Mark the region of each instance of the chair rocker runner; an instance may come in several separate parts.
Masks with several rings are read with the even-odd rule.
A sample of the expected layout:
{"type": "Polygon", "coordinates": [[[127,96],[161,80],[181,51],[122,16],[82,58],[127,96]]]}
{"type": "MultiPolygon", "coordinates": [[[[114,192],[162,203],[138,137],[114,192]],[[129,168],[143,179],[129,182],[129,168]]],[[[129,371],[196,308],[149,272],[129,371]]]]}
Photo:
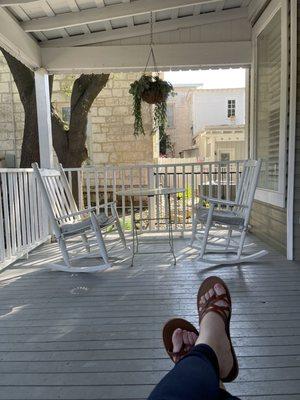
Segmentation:
{"type": "Polygon", "coordinates": [[[52,263],[48,265],[50,269],[74,273],[83,272],[92,272],[103,271],[111,266],[104,241],[102,230],[110,226],[115,225],[124,248],[127,248],[125,239],[114,202],[100,205],[101,208],[107,207],[112,215],[108,216],[104,211],[97,214],[95,207],[82,210],[78,210],[72,191],[64,171],[60,164],[57,169],[39,169],[37,162],[32,165],[46,208],[47,213],[51,222],[53,229],[61,251],[64,263],[52,263]],[[87,265],[83,267],[76,265],[76,261],[83,258],[102,258],[102,263],[97,261],[96,265],[87,265]],[[77,236],[81,238],[81,242],[76,241],[70,244],[66,241],[77,236]],[[98,247],[98,252],[92,251],[92,247],[98,247]]]}
{"type": "Polygon", "coordinates": [[[261,160],[246,160],[243,164],[243,170],[238,184],[235,201],[230,201],[202,196],[201,199],[209,202],[209,208],[203,207],[201,203],[196,207],[193,223],[192,236],[190,245],[192,246],[196,238],[198,225],[200,224],[204,227],[200,233],[201,242],[200,253],[196,260],[216,265],[229,264],[240,264],[238,263],[253,261],[269,253],[265,250],[245,254],[244,249],[251,249],[252,244],[245,245],[245,241],[249,226],[250,215],[260,171],[261,167],[261,160]],[[221,229],[225,228],[228,232],[226,237],[214,234],[213,230],[219,227],[221,229]],[[222,254],[233,253],[234,255],[230,257],[224,257],[208,256],[213,253],[220,253],[222,254]]]}

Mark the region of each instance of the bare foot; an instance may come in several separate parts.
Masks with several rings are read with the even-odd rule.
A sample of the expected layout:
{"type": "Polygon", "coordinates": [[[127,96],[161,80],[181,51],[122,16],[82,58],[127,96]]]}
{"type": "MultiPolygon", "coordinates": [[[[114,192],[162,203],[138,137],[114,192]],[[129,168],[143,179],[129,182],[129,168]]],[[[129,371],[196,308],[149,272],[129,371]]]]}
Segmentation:
{"type": "MultiPolygon", "coordinates": [[[[195,344],[208,344],[215,352],[218,360],[220,372],[220,379],[227,377],[233,366],[233,358],[230,343],[226,333],[224,321],[220,315],[215,312],[211,311],[204,316],[201,321],[201,325],[200,334],[195,344]]],[[[201,297],[199,312],[201,313],[205,305],[210,298],[215,295],[221,295],[226,293],[225,288],[220,284],[216,284],[213,289],[211,289],[201,297]]],[[[228,307],[229,305],[225,298],[214,303],[216,305],[228,307]]],[[[229,314],[229,310],[224,310],[227,316],[229,314]]]]}
{"type": "MultiPolygon", "coordinates": [[[[183,347],[186,351],[187,352],[191,350],[191,349],[195,344],[198,337],[195,333],[178,328],[174,331],[172,336],[173,350],[171,350],[175,353],[178,353],[183,347]]],[[[174,362],[178,362],[182,357],[176,356],[174,356],[173,359],[174,362]]]]}

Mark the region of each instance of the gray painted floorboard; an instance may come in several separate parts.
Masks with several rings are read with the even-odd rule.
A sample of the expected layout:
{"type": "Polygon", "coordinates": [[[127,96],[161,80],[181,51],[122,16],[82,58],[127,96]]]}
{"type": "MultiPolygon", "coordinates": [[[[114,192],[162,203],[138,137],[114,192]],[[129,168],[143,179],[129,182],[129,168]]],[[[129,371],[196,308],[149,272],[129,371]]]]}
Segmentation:
{"type": "Polygon", "coordinates": [[[28,260],[19,261],[0,274],[0,399],[13,400],[37,399],[42,400],[66,399],[90,400],[94,399],[111,400],[145,400],[153,387],[171,368],[172,364],[164,351],[161,339],[161,328],[165,321],[174,316],[181,316],[196,324],[197,320],[195,300],[199,285],[204,278],[213,274],[223,278],[231,290],[234,305],[231,330],[240,364],[240,374],[237,380],[228,386],[228,390],[245,400],[300,400],[300,264],[286,261],[284,257],[269,248],[269,255],[255,263],[238,266],[226,266],[200,269],[191,263],[195,251],[188,249],[188,239],[175,239],[178,266],[173,267],[169,255],[137,256],[134,267],[130,268],[129,255],[116,248],[114,255],[121,257],[110,270],[96,274],[69,274],[49,271],[46,267],[47,259],[58,257],[56,244],[46,244],[32,252],[28,260]]]}

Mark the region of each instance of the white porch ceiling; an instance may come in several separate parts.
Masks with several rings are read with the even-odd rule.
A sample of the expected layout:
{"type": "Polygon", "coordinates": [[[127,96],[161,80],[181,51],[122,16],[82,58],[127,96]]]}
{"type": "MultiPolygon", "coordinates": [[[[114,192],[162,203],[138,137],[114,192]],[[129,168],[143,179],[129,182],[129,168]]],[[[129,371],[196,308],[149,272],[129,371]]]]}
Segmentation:
{"type": "MultiPolygon", "coordinates": [[[[170,49],[178,50],[175,45],[190,43],[195,48],[197,43],[202,46],[206,43],[215,43],[214,48],[221,47],[220,42],[231,43],[231,48],[238,46],[243,46],[240,65],[245,63],[251,37],[251,28],[250,21],[253,16],[268,0],[0,0],[0,16],[8,22],[6,28],[0,24],[0,44],[34,69],[38,65],[53,71],[57,55],[61,62],[61,53],[58,48],[63,47],[66,55],[72,54],[72,65],[64,61],[64,69],[67,70],[77,66],[75,56],[79,54],[79,48],[85,47],[85,56],[94,58],[95,46],[107,46],[111,48],[105,50],[113,55],[114,62],[118,62],[113,52],[122,46],[144,46],[149,43],[150,22],[150,12],[153,11],[154,23],[154,34],[155,44],[160,45],[170,44],[170,49]],[[22,40],[14,39],[15,31],[22,36],[22,40]],[[52,65],[45,64],[46,60],[52,65]]],[[[228,57],[218,61],[212,51],[212,65],[228,64],[228,57]]],[[[205,55],[205,60],[209,63],[210,55],[208,50],[205,55]]],[[[133,60],[132,67],[139,67],[137,60],[133,60]]],[[[99,65],[93,65],[96,70],[103,68],[99,65]]],[[[234,60],[234,65],[238,60],[238,55],[234,60]]],[[[83,60],[78,61],[78,69],[83,60]]],[[[163,65],[170,64],[165,59],[163,65]]],[[[125,60],[120,60],[121,67],[125,60]]],[[[187,58],[186,66],[190,65],[187,58]]],[[[194,61],[195,57],[191,55],[194,61]]]]}

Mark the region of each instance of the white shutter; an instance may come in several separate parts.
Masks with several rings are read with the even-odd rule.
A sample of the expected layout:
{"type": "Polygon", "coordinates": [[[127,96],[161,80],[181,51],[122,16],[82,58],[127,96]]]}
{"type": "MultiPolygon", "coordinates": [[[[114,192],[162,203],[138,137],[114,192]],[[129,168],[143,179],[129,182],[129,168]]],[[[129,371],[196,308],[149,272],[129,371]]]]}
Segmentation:
{"type": "Polygon", "coordinates": [[[256,154],[257,158],[262,158],[263,163],[260,181],[258,186],[265,189],[277,191],[279,183],[279,170],[280,130],[280,108],[281,86],[281,14],[279,10],[257,38],[257,75],[256,98],[256,154]]]}

